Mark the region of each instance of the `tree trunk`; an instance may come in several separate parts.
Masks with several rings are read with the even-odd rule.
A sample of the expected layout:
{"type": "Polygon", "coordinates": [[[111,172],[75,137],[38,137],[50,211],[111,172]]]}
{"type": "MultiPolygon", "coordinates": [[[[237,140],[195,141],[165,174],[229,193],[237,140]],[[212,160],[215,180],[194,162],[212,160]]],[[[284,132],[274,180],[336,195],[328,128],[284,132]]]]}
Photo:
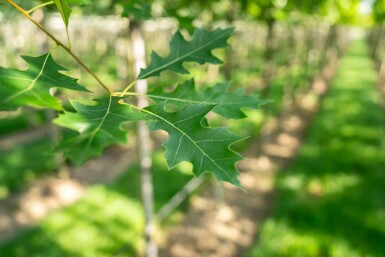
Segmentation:
{"type": "MultiPolygon", "coordinates": [[[[379,63],[383,62],[383,57],[380,55],[382,54],[381,52],[383,48],[381,47],[382,45],[384,32],[385,30],[385,21],[380,25],[379,26],[379,30],[377,34],[377,39],[375,43],[374,54],[373,53],[375,61],[379,62],[379,63]]],[[[381,65],[380,67],[380,72],[381,70],[381,65]]]]}
{"type": "Polygon", "coordinates": [[[332,25],[329,29],[326,41],[325,40],[324,51],[322,52],[326,53],[326,54],[322,62],[322,63],[321,67],[325,67],[327,64],[329,62],[337,59],[336,38],[337,40],[337,29],[336,25],[332,25]]]}
{"type": "Polygon", "coordinates": [[[282,97],[282,104],[281,108],[284,110],[290,107],[293,103],[293,94],[295,86],[293,70],[294,66],[295,68],[296,54],[296,45],[295,30],[292,25],[289,23],[287,25],[287,41],[285,45],[285,49],[284,54],[286,55],[287,61],[287,68],[289,71],[289,75],[288,80],[284,86],[282,97]]]}
{"type": "MultiPolygon", "coordinates": [[[[226,61],[224,67],[224,75],[226,80],[231,80],[232,76],[232,72],[234,67],[234,60],[235,54],[233,49],[231,46],[228,46],[227,50],[226,48],[226,61]]],[[[233,26],[234,21],[236,17],[236,7],[233,2],[232,4],[231,2],[231,6],[228,12],[227,11],[226,19],[228,23],[229,26],[233,26]]]]}
{"type": "MultiPolygon", "coordinates": [[[[151,168],[152,166],[149,129],[144,121],[139,121],[137,124],[137,136],[138,154],[141,176],[141,190],[145,219],[145,231],[146,251],[147,257],[158,257],[158,251],[157,246],[154,240],[155,227],[154,210],[153,187],[151,168]]],[[[134,62],[134,71],[137,76],[140,72],[140,69],[146,67],[145,54],[145,43],[138,23],[134,22],[130,22],[130,32],[132,44],[132,50],[134,62]]],[[[147,80],[139,80],[135,86],[135,91],[139,94],[145,94],[147,91],[147,80]]],[[[148,99],[143,96],[137,96],[137,103],[139,107],[146,107],[148,104],[148,99]]]]}
{"type": "Polygon", "coordinates": [[[263,85],[262,91],[261,93],[262,97],[267,98],[269,95],[269,84],[271,80],[272,76],[274,72],[274,59],[273,61],[275,47],[274,46],[274,28],[275,22],[276,21],[272,20],[268,22],[267,23],[267,34],[265,44],[264,66],[263,73],[263,80],[262,87],[263,85]]]}

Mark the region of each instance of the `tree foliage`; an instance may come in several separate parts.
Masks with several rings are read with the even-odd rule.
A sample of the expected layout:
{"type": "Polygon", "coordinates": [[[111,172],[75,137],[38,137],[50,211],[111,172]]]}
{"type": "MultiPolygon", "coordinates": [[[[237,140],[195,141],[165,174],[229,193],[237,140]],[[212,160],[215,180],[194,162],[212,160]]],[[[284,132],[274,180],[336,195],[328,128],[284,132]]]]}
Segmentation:
{"type": "MultiPolygon", "coordinates": [[[[104,148],[112,144],[125,143],[127,139],[127,134],[122,127],[123,123],[141,120],[148,121],[151,130],[164,130],[170,135],[164,145],[166,149],[165,157],[170,168],[182,161],[190,161],[193,165],[193,172],[197,175],[207,172],[211,173],[219,180],[227,181],[239,187],[238,171],[235,165],[242,157],[231,149],[231,145],[242,139],[224,127],[211,128],[206,118],[207,113],[215,112],[226,118],[245,118],[242,108],[257,108],[264,102],[255,96],[246,96],[242,90],[236,90],[232,93],[228,93],[229,83],[220,83],[199,94],[195,89],[193,79],[182,83],[171,92],[165,92],[160,88],[147,96],[156,100],[154,105],[143,108],[133,105],[131,98],[139,95],[131,90],[136,81],[160,75],[165,71],[188,74],[188,69],[183,65],[187,62],[221,64],[221,60],[212,53],[213,50],[228,47],[227,42],[234,32],[234,28],[222,29],[218,28],[211,31],[203,29],[196,30],[190,40],[186,40],[179,31],[171,39],[168,56],[162,57],[153,51],[148,67],[142,69],[136,80],[120,91],[114,92],[100,81],[74,54],[69,47],[59,44],[96,78],[99,83],[106,91],[105,95],[94,100],[94,104],[89,104],[91,99],[95,98],[91,92],[87,92],[83,97],[88,99],[87,103],[72,98],[73,111],[65,110],[59,100],[49,93],[50,88],[57,87],[81,91],[88,91],[78,84],[76,79],[66,76],[58,71],[66,70],[54,61],[50,53],[37,57],[22,57],[31,65],[27,71],[0,68],[0,93],[5,97],[0,103],[1,110],[13,110],[21,106],[33,106],[60,110],[64,110],[54,122],[58,125],[77,132],[63,138],[57,148],[67,157],[76,163],[81,163],[94,156],[101,154],[104,148]],[[166,106],[172,102],[176,108],[171,113],[166,106]]],[[[149,2],[142,0],[125,2],[125,11],[139,18],[149,11],[149,2]]],[[[68,3],[77,4],[88,3],[83,0],[74,1],[54,0],[55,4],[62,17],[64,24],[68,27],[71,10],[68,3]]],[[[57,38],[50,37],[57,43],[57,38]]],[[[23,15],[27,14],[19,10],[23,15]]]]}
{"type": "Polygon", "coordinates": [[[373,15],[374,20],[378,23],[381,23],[385,21],[385,0],[375,0],[372,7],[373,11],[372,13],[373,15]]]}

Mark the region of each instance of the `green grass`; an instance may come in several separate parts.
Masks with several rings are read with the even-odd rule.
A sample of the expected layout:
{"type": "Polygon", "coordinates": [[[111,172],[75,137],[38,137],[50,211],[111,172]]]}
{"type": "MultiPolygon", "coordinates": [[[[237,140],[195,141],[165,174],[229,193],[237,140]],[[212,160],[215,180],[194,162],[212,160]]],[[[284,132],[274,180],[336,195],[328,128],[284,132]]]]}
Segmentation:
{"type": "Polygon", "coordinates": [[[364,43],[360,41],[353,44],[346,56],[342,59],[331,89],[324,101],[319,115],[311,127],[304,146],[290,169],[280,173],[276,180],[277,199],[274,212],[262,227],[259,241],[249,252],[248,257],[331,256],[352,257],[356,256],[375,257],[384,256],[385,250],[385,135],[384,127],[385,123],[384,111],[380,104],[380,94],[375,90],[376,77],[364,43]]]}
{"type": "Polygon", "coordinates": [[[13,145],[12,149],[2,150],[0,148],[0,199],[4,198],[11,192],[19,190],[27,183],[44,174],[50,173],[55,167],[53,155],[50,149],[52,149],[52,142],[48,139],[42,139],[35,142],[19,145],[13,145]]]}
{"type": "MultiPolygon", "coordinates": [[[[0,246],[1,256],[10,257],[47,257],[95,257],[118,256],[134,256],[143,251],[143,215],[140,200],[139,174],[136,167],[132,167],[113,183],[108,185],[98,185],[87,188],[83,197],[71,206],[54,212],[42,221],[34,228],[23,233],[10,242],[0,246]]],[[[192,176],[191,172],[182,165],[171,171],[167,170],[166,165],[161,153],[156,153],[154,157],[154,176],[156,208],[157,210],[171,198],[192,176]]]]}
{"type": "MultiPolygon", "coordinates": [[[[5,115],[0,118],[0,137],[6,136],[6,135],[21,131],[31,126],[39,126],[44,124],[46,118],[44,112],[42,111],[33,110],[29,108],[23,108],[23,112],[17,113],[13,115],[5,115]]],[[[2,115],[6,112],[0,112],[2,115]]]]}
{"type": "Polygon", "coordinates": [[[16,131],[24,129],[28,126],[28,122],[20,115],[13,117],[8,117],[0,119],[1,126],[0,127],[0,135],[3,135],[12,133],[16,131]]]}

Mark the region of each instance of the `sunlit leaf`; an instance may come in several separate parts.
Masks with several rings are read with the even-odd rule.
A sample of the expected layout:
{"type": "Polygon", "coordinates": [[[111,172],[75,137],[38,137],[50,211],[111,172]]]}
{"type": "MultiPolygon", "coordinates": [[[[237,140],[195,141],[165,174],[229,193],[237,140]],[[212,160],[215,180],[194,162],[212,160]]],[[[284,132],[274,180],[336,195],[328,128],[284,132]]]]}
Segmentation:
{"type": "Polygon", "coordinates": [[[148,107],[146,110],[151,118],[150,127],[151,131],[160,130],[165,130],[169,135],[168,139],[164,144],[166,150],[165,157],[170,169],[182,161],[187,161],[193,164],[193,173],[198,176],[205,172],[209,172],[214,175],[216,179],[229,182],[237,186],[241,186],[237,179],[238,171],[235,166],[236,162],[242,160],[242,157],[237,153],[231,150],[230,146],[241,139],[241,138],[223,127],[217,128],[210,128],[206,126],[207,122],[205,119],[206,114],[213,109],[216,105],[198,104],[189,104],[183,107],[180,111],[171,113],[164,110],[165,103],[161,103],[156,105],[148,107]]]}
{"type": "Polygon", "coordinates": [[[143,79],[155,76],[159,76],[161,72],[168,70],[183,74],[188,74],[188,72],[183,65],[184,62],[196,62],[200,64],[208,63],[217,64],[223,63],[216,57],[212,54],[212,50],[220,48],[224,48],[228,46],[227,41],[234,31],[234,28],[222,29],[219,28],[212,31],[208,31],[204,29],[198,29],[194,34],[191,41],[185,40],[181,33],[177,32],[172,39],[169,46],[170,52],[167,57],[160,57],[156,52],[152,52],[150,64],[147,68],[141,70],[138,79],[143,79]]]}
{"type": "Polygon", "coordinates": [[[100,155],[105,147],[114,144],[123,144],[127,142],[127,131],[121,128],[122,122],[139,120],[145,118],[143,114],[133,110],[129,107],[118,103],[120,97],[109,97],[95,100],[96,105],[85,105],[78,102],[71,102],[76,112],[65,112],[55,119],[54,123],[60,126],[65,127],[78,132],[79,134],[73,137],[64,139],[60,144],[57,149],[64,152],[64,155],[76,163],[79,164],[94,156],[100,155]]]}
{"type": "Polygon", "coordinates": [[[59,110],[61,109],[61,105],[58,99],[50,95],[49,90],[51,87],[64,88],[80,91],[87,91],[86,89],[78,84],[76,79],[66,76],[58,71],[66,71],[67,69],[57,64],[53,59],[50,53],[38,57],[24,56],[21,57],[29,64],[29,69],[24,71],[13,69],[7,69],[0,67],[0,110],[14,110],[21,106],[29,106],[49,108],[59,110]]]}

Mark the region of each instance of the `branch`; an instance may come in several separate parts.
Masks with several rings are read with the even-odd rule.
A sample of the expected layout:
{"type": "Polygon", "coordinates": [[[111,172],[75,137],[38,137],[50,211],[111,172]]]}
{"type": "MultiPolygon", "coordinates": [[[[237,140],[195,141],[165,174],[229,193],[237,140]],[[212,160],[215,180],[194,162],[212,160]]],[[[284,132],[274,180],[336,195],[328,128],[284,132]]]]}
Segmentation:
{"type": "Polygon", "coordinates": [[[70,48],[65,45],[60,41],[45,28],[35,20],[34,19],[28,12],[11,0],[5,0],[24,16],[30,20],[33,23],[50,38],[59,46],[61,47],[71,55],[75,61],[81,65],[90,75],[94,77],[94,78],[103,88],[110,95],[112,95],[112,91],[106,86],[94,72],[80,60],[78,56],[77,56],[72,52],[70,48]]]}

